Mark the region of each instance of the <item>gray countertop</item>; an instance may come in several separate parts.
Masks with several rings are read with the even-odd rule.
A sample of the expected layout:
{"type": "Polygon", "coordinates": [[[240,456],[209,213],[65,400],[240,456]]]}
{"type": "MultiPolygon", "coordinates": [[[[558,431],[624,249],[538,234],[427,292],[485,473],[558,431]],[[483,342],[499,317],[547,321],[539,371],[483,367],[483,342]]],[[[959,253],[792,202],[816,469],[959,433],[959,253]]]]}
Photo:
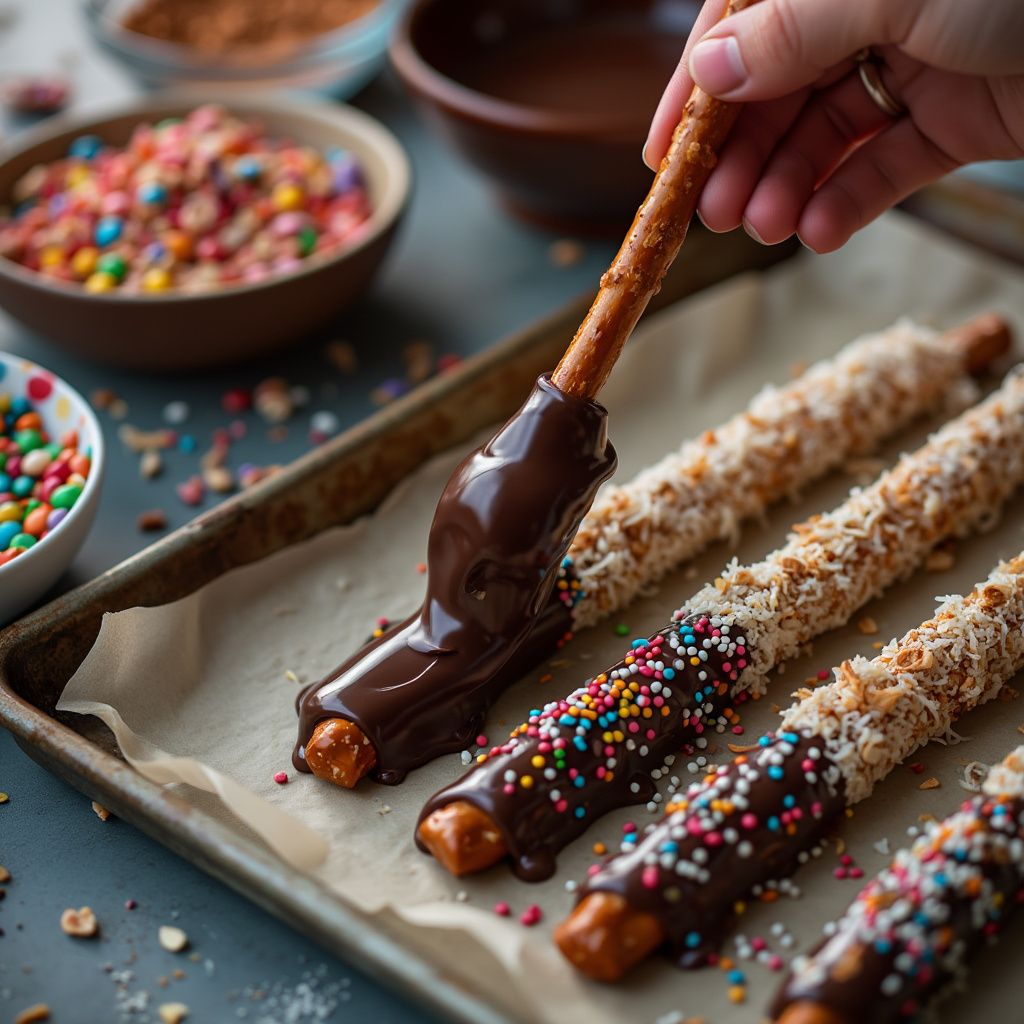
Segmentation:
{"type": "MultiPolygon", "coordinates": [[[[412,1004],[332,957],[122,821],[99,821],[86,798],[30,761],[5,733],[0,733],[0,790],[11,796],[0,808],[0,862],[13,876],[0,907],[0,1024],[35,1002],[47,1003],[57,1024],[157,1021],[160,1003],[185,1002],[194,1021],[352,1021],[405,1022],[433,1019],[412,1004]],[[58,920],[64,907],[91,905],[103,925],[99,941],[76,941],[62,934],[58,920]],[[159,948],[156,929],[172,923],[187,931],[191,949],[177,957],[159,948]]],[[[162,425],[162,409],[171,401],[184,400],[192,411],[180,430],[196,437],[199,453],[209,446],[211,433],[234,419],[220,409],[223,392],[277,375],[310,390],[310,405],[290,422],[287,437],[272,442],[255,414],[242,415],[248,434],[232,446],[232,463],[282,464],[309,449],[309,417],[318,410],[329,409],[348,427],[374,410],[370,392],[386,378],[402,375],[402,349],[412,341],[427,340],[438,352],[465,356],[592,288],[613,252],[608,242],[586,244],[579,263],[554,266],[548,252],[556,236],[513,222],[493,203],[484,185],[425,130],[391,78],[387,74],[354,101],[394,129],[412,155],[415,177],[414,198],[387,267],[367,300],[317,337],[269,360],[202,376],[151,378],[95,367],[39,339],[0,314],[0,348],[25,354],[65,377],[87,396],[96,388],[112,388],[128,405],[126,421],[146,430],[162,425]],[[360,360],[356,372],[344,375],[326,356],[325,343],[335,338],[352,342],[360,360]]],[[[117,441],[117,423],[101,413],[110,453],[102,504],[92,535],[57,592],[91,578],[143,547],[149,540],[135,526],[140,511],[162,508],[172,529],[196,514],[175,496],[175,485],[198,471],[198,454],[169,453],[165,475],[151,482],[140,478],[137,459],[117,441]]],[[[90,46],[73,0],[0,1],[0,68],[4,72],[70,69],[80,103],[131,95],[134,85],[90,46]]],[[[18,128],[7,123],[4,134],[12,139],[18,128]]]]}

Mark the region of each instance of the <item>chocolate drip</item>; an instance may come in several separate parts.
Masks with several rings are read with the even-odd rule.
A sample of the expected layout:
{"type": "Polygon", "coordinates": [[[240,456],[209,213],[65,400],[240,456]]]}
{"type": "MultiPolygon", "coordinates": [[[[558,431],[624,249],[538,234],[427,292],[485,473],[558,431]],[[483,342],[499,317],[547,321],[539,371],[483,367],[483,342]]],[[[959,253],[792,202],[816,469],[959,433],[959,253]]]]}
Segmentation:
{"type": "Polygon", "coordinates": [[[633,910],[652,914],[663,926],[670,950],[681,967],[701,967],[720,944],[735,918],[734,906],[757,886],[789,876],[799,865],[799,855],[815,845],[841,816],[845,806],[839,770],[827,760],[821,740],[790,732],[761,737],[758,750],[717,768],[678,799],[664,819],[647,833],[634,849],[612,858],[580,886],[579,897],[595,892],[619,893],[633,910]]]}
{"type": "MultiPolygon", "coordinates": [[[[931,876],[908,881],[898,864],[864,887],[853,906],[867,914],[856,922],[844,917],[835,933],[818,944],[808,965],[789,974],[770,1005],[773,1020],[794,1002],[808,1001],[828,1008],[845,1024],[895,1024],[916,1018],[932,998],[961,973],[968,959],[993,937],[1021,901],[1024,864],[1006,848],[1013,837],[1024,838],[1024,801],[976,797],[964,805],[978,826],[964,842],[943,843],[944,852],[937,863],[934,850],[928,854],[931,876]],[[937,874],[954,875],[958,870],[981,874],[976,891],[947,877],[945,885],[929,885],[937,874]],[[876,913],[885,912],[900,900],[905,901],[905,912],[898,915],[894,928],[878,928],[876,913]]],[[[903,853],[905,862],[916,855],[903,853]]]]}
{"type": "Polygon", "coordinates": [[[699,613],[678,617],[648,639],[634,641],[625,658],[566,698],[533,713],[506,744],[496,748],[457,781],[433,795],[421,813],[420,822],[438,808],[462,799],[488,814],[502,834],[516,874],[526,881],[540,881],[554,874],[556,854],[585,831],[594,820],[616,808],[652,799],[655,787],[650,775],[685,744],[696,742],[729,702],[729,692],[748,662],[745,640],[734,628],[699,613]]]}
{"type": "Polygon", "coordinates": [[[408,771],[448,752],[464,748],[481,727],[484,714],[494,698],[529,667],[554,650],[572,624],[569,596],[554,592],[560,563],[600,484],[612,474],[617,459],[606,433],[606,411],[595,402],[566,396],[542,377],[523,406],[489,442],[462,461],[441,496],[429,534],[427,594],[421,610],[353,656],[325,679],[308,687],[298,698],[299,736],[292,760],[297,768],[305,771],[304,746],[319,721],[336,716],[354,722],[372,743],[378,758],[372,777],[387,784],[400,783],[408,771]]]}

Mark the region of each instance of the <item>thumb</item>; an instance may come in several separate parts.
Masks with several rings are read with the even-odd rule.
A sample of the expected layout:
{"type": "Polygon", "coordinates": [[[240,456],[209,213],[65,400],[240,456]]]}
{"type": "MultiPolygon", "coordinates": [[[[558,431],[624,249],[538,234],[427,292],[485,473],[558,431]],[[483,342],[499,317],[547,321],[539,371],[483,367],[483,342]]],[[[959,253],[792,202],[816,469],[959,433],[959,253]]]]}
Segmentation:
{"type": "Polygon", "coordinates": [[[690,75],[702,89],[720,98],[741,101],[779,98],[818,81],[826,70],[853,56],[860,48],[897,41],[901,28],[895,21],[912,18],[916,0],[900,0],[895,4],[881,0],[762,0],[718,23],[700,39],[689,56],[690,75]]]}

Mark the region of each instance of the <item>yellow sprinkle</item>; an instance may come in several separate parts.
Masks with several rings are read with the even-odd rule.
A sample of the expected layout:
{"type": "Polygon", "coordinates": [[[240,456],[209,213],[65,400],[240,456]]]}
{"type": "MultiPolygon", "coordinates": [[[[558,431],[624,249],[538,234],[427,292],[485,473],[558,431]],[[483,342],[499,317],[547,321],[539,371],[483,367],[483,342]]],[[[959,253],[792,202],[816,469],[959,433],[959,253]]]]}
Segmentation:
{"type": "Polygon", "coordinates": [[[98,272],[89,276],[85,282],[84,286],[87,291],[95,294],[104,293],[114,289],[117,285],[117,281],[112,275],[102,272],[98,272]]]}
{"type": "Polygon", "coordinates": [[[743,901],[737,901],[734,905],[734,911],[737,915],[741,915],[746,912],[747,907],[746,903],[743,901]]]}
{"type": "Polygon", "coordinates": [[[532,757],[531,762],[532,766],[536,768],[542,768],[545,763],[545,758],[539,754],[532,757]]]}
{"type": "Polygon", "coordinates": [[[97,249],[89,245],[78,250],[72,258],[71,263],[71,268],[77,277],[82,279],[86,278],[94,272],[99,255],[97,249]]]}
{"type": "Polygon", "coordinates": [[[159,267],[151,267],[144,274],[141,281],[142,287],[145,291],[154,292],[164,291],[170,288],[172,284],[172,278],[170,273],[166,269],[159,267]]]}
{"type": "Polygon", "coordinates": [[[603,855],[607,852],[607,848],[603,842],[597,842],[593,844],[592,850],[594,854],[599,856],[603,855]]]}
{"type": "Polygon", "coordinates": [[[532,776],[526,775],[520,777],[520,784],[523,788],[530,789],[534,784],[534,780],[532,776]]]}
{"type": "Polygon", "coordinates": [[[64,254],[63,250],[60,246],[52,245],[44,246],[40,253],[40,265],[44,268],[50,268],[57,267],[63,264],[64,260],[64,254]]]}
{"type": "Polygon", "coordinates": [[[273,189],[271,200],[275,208],[280,211],[294,211],[302,208],[305,201],[305,193],[299,186],[288,182],[281,182],[273,189]]]}
{"type": "Polygon", "coordinates": [[[478,754],[476,757],[476,762],[479,764],[486,762],[488,758],[488,754],[478,754]]]}
{"type": "Polygon", "coordinates": [[[728,987],[728,997],[731,1002],[735,1004],[739,1004],[744,1002],[746,997],[746,991],[744,987],[736,985],[728,987]]]}
{"type": "Polygon", "coordinates": [[[693,667],[699,665],[700,661],[701,660],[697,657],[690,657],[690,663],[693,667]]]}

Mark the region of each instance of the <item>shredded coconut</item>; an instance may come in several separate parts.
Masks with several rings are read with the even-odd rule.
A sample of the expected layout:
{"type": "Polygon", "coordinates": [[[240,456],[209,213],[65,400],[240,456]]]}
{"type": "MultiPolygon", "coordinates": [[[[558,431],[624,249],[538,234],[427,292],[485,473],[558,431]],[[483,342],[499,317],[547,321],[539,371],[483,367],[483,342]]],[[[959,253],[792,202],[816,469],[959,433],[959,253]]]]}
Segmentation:
{"type": "MultiPolygon", "coordinates": [[[[953,596],[942,602],[932,619],[887,645],[872,661],[859,656],[839,667],[834,682],[808,693],[783,715],[783,727],[823,739],[829,759],[840,768],[845,780],[847,800],[852,804],[869,796],[874,785],[917,748],[949,733],[955,720],[965,712],[995,697],[1004,683],[1024,666],[1024,554],[999,566],[966,597],[953,596]]],[[[1005,764],[991,773],[985,787],[1007,785],[1005,764]]]]}
{"type": "Polygon", "coordinates": [[[969,391],[976,398],[972,382],[964,375],[959,351],[930,329],[903,319],[888,329],[856,340],[831,360],[821,361],[788,386],[764,388],[744,412],[672,453],[624,485],[607,489],[585,519],[569,552],[586,594],[573,611],[576,628],[590,626],[628,603],[648,585],[714,541],[735,537],[741,522],[761,515],[765,508],[854,456],[869,452],[881,441],[924,413],[941,408],[953,398],[962,403],[969,391]]]}
{"type": "Polygon", "coordinates": [[[830,513],[812,517],[794,528],[786,545],[756,564],[741,568],[734,559],[721,577],[695,594],[685,606],[739,625],[749,641],[751,663],[739,679],[738,687],[762,694],[772,667],[793,656],[814,636],[846,623],[858,608],[919,566],[936,542],[992,525],[1002,504],[1024,479],[1024,373],[1017,369],[989,398],[946,425],[918,450],[905,456],[870,488],[854,490],[848,500],[830,513]]]}

